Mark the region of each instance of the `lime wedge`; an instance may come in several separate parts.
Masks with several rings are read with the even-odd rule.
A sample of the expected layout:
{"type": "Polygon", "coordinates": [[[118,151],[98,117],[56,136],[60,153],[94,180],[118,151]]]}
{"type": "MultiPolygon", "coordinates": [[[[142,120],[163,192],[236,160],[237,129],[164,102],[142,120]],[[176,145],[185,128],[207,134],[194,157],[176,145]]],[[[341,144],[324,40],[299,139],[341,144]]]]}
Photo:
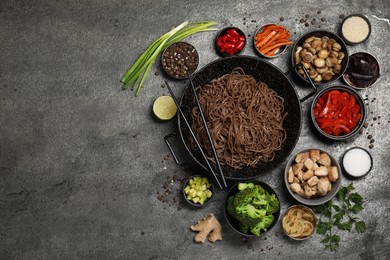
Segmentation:
{"type": "Polygon", "coordinates": [[[158,119],[163,120],[168,120],[172,119],[175,115],[177,111],[177,107],[172,97],[168,96],[159,96],[155,101],[153,105],[153,112],[158,119]]]}

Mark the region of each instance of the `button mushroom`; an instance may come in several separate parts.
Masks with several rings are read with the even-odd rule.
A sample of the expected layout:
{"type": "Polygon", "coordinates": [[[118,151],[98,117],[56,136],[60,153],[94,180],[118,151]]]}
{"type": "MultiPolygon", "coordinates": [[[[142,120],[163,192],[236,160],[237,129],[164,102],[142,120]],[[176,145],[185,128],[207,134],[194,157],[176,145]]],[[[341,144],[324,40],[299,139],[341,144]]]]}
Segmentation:
{"type": "Polygon", "coordinates": [[[320,58],[324,59],[328,58],[329,54],[329,52],[327,50],[323,49],[322,49],[318,52],[317,56],[320,58]]]}
{"type": "Polygon", "coordinates": [[[334,75],[334,73],[330,71],[327,71],[322,74],[322,78],[324,81],[328,81],[332,79],[334,75]]]}
{"type": "Polygon", "coordinates": [[[326,65],[326,66],[330,67],[334,67],[333,66],[338,64],[338,59],[335,57],[328,57],[328,59],[327,57],[325,61],[326,65]]]}
{"type": "Polygon", "coordinates": [[[340,51],[342,47],[339,43],[335,42],[332,44],[332,50],[339,51],[340,51]]]}
{"type": "Polygon", "coordinates": [[[314,77],[314,81],[317,82],[321,82],[322,81],[322,77],[323,76],[319,75],[315,78],[314,77]]]}
{"type": "Polygon", "coordinates": [[[326,66],[320,68],[316,68],[317,72],[320,74],[324,73],[324,72],[328,71],[328,67],[326,66]]]}
{"type": "Polygon", "coordinates": [[[314,56],[313,53],[309,52],[305,52],[305,54],[303,55],[301,55],[302,61],[307,62],[305,63],[309,63],[313,60],[314,56]]]}
{"type": "Polygon", "coordinates": [[[325,60],[321,58],[316,58],[314,61],[314,63],[315,67],[320,68],[320,67],[324,67],[326,64],[325,65],[325,60]]]}
{"type": "Polygon", "coordinates": [[[311,69],[310,71],[309,69],[309,75],[311,79],[315,79],[319,74],[318,73],[315,69],[311,69]]]}

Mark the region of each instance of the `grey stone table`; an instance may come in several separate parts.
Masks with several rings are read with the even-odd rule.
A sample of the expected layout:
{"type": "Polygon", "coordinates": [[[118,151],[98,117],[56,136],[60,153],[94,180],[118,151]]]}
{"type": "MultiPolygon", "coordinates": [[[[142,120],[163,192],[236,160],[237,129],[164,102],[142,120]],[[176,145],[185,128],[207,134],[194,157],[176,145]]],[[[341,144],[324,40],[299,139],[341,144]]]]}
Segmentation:
{"type": "MultiPolygon", "coordinates": [[[[390,82],[389,73],[390,6],[388,1],[313,1],[231,1],[178,1],[134,1],[87,1],[1,0],[0,6],[0,259],[301,259],[386,259],[390,257],[389,175],[390,169],[389,130],[390,82]],[[381,76],[375,86],[361,93],[369,105],[368,126],[359,137],[350,142],[327,143],[320,140],[314,135],[307,116],[303,119],[301,136],[294,151],[311,146],[326,149],[338,158],[351,146],[368,147],[374,158],[374,168],[368,176],[354,181],[343,178],[343,184],[352,183],[364,198],[364,209],[358,215],[366,222],[367,232],[363,234],[352,232],[338,232],[341,238],[339,251],[335,252],[324,251],[321,242],[323,237],[317,234],[307,241],[296,243],[283,236],[280,222],[269,232],[256,239],[244,240],[229,227],[223,217],[222,207],[226,192],[217,189],[215,198],[209,206],[200,210],[192,210],[183,205],[177,194],[182,179],[200,170],[195,167],[179,167],[173,160],[163,140],[164,135],[177,131],[176,120],[161,124],[151,114],[151,105],[158,96],[169,94],[166,88],[161,87],[165,79],[159,64],[154,65],[138,98],[132,91],[122,91],[119,79],[148,45],[159,36],[184,21],[215,20],[220,28],[233,24],[243,29],[250,41],[257,26],[267,23],[279,23],[288,27],[293,34],[294,40],[307,31],[320,28],[336,32],[341,21],[340,14],[361,13],[367,15],[373,26],[372,35],[366,43],[349,48],[349,52],[368,51],[378,58],[381,66],[381,76]],[[188,227],[210,212],[214,213],[223,225],[223,242],[196,244],[188,227]],[[300,19],[308,15],[307,25],[300,19]]],[[[193,35],[187,40],[200,51],[200,67],[218,58],[213,48],[214,32],[193,35]]],[[[281,197],[282,213],[293,200],[288,194],[282,181],[283,165],[273,171],[258,178],[272,185],[281,197]]],[[[284,71],[288,69],[289,51],[281,57],[270,61],[284,71]]],[[[179,97],[186,82],[171,82],[175,92],[179,97]]],[[[297,91],[301,94],[307,92],[307,87],[296,83],[297,91]]],[[[243,53],[255,56],[253,49],[248,46],[243,53]]],[[[308,102],[302,105],[303,112],[308,110],[308,102]]]]}

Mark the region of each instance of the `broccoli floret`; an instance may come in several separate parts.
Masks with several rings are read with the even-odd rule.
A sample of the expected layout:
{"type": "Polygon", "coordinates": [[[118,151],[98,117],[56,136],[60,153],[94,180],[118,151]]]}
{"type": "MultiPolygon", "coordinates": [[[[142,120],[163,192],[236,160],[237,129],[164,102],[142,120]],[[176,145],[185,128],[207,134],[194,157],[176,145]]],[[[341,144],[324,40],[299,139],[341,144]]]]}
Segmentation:
{"type": "Polygon", "coordinates": [[[240,214],[248,215],[250,218],[255,219],[264,217],[266,214],[267,213],[265,209],[258,209],[254,206],[251,204],[246,204],[236,207],[236,212],[240,214]]]}
{"type": "Polygon", "coordinates": [[[276,196],[275,194],[270,195],[268,194],[267,198],[268,204],[266,208],[267,213],[272,214],[278,211],[279,209],[279,201],[276,196]]]}
{"type": "Polygon", "coordinates": [[[234,200],[234,206],[237,207],[242,205],[251,203],[253,199],[256,195],[257,194],[257,190],[253,187],[254,188],[249,188],[249,187],[245,189],[240,191],[235,195],[234,200]]]}
{"type": "Polygon", "coordinates": [[[250,229],[253,235],[259,236],[262,230],[266,231],[268,227],[272,224],[274,220],[274,216],[272,215],[267,215],[262,218],[262,221],[258,222],[255,226],[251,227],[251,229],[250,229]]]}
{"type": "Polygon", "coordinates": [[[228,196],[228,199],[226,207],[227,211],[231,216],[235,218],[236,212],[234,204],[234,196],[230,196],[229,198],[228,196]]]}
{"type": "Polygon", "coordinates": [[[247,188],[252,188],[256,185],[255,184],[250,182],[251,183],[239,183],[238,185],[238,189],[239,191],[243,190],[247,188]]]}
{"type": "Polygon", "coordinates": [[[256,194],[258,195],[254,197],[252,201],[252,204],[259,208],[265,207],[269,204],[268,203],[267,199],[266,194],[256,194]]]}

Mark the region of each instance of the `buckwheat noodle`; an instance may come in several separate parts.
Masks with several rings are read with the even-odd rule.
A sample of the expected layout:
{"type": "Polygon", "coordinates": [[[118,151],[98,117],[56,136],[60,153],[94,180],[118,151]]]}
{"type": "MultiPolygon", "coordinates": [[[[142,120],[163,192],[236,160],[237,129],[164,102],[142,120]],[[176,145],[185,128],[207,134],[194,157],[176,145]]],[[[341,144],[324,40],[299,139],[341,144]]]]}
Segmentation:
{"type": "MultiPolygon", "coordinates": [[[[212,80],[207,84],[197,89],[199,100],[206,119],[209,130],[212,137],[217,154],[221,164],[230,166],[237,169],[247,166],[255,167],[260,162],[268,162],[273,160],[277,151],[281,149],[281,145],[286,138],[286,133],[282,125],[287,113],[284,113],[284,100],[277,93],[262,82],[257,82],[252,75],[245,75],[244,71],[240,68],[236,68],[231,73],[212,80]]],[[[215,163],[215,161],[197,105],[192,109],[192,128],[195,134],[206,154],[209,160],[215,163]]],[[[196,146],[192,145],[195,150],[196,146]]]]}

